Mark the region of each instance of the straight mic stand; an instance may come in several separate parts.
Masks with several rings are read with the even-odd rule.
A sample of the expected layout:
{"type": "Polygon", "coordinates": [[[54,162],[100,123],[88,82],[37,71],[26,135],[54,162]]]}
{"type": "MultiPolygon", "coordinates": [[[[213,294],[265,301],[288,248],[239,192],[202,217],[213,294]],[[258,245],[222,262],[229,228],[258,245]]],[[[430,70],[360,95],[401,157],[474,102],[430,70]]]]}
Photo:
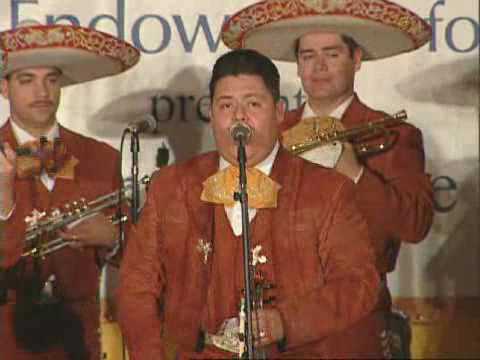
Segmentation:
{"type": "Polygon", "coordinates": [[[238,149],[239,179],[239,192],[235,192],[234,197],[235,201],[240,201],[241,206],[242,224],[243,255],[244,265],[245,299],[245,312],[246,328],[245,332],[246,342],[246,353],[243,355],[248,359],[253,359],[254,357],[252,317],[252,309],[253,305],[252,296],[252,283],[253,275],[251,270],[250,241],[249,225],[248,204],[246,164],[245,137],[241,136],[238,139],[238,149]]]}
{"type": "Polygon", "coordinates": [[[132,223],[136,224],[138,220],[139,208],[139,184],[138,177],[139,171],[138,158],[138,154],[140,150],[139,139],[139,134],[135,129],[131,131],[131,141],[132,163],[131,171],[132,183],[132,204],[131,211],[132,223]]]}

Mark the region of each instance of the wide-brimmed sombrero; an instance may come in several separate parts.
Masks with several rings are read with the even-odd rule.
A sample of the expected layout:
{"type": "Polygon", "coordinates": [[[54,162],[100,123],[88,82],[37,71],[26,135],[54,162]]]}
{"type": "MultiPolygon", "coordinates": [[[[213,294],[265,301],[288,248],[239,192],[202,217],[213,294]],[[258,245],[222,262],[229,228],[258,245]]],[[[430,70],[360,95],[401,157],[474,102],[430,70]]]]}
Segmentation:
{"type": "Polygon", "coordinates": [[[35,25],[31,26],[24,26],[11,30],[0,32],[0,55],[4,60],[0,65],[0,76],[4,77],[17,70],[25,68],[45,66],[59,68],[62,72],[61,86],[81,83],[92,80],[121,73],[135,65],[139,60],[140,54],[138,50],[127,42],[97,30],[83,27],[66,25],[35,25]]]}
{"type": "Polygon", "coordinates": [[[247,48],[254,49],[275,60],[290,61],[296,61],[294,47],[295,41],[303,35],[316,31],[334,32],[347,35],[355,39],[364,51],[364,60],[379,59],[418,49],[431,38],[431,28],[425,21],[413,12],[401,6],[386,0],[266,0],[258,2],[243,9],[234,14],[224,25],[222,29],[222,40],[230,49],[247,48]]]}

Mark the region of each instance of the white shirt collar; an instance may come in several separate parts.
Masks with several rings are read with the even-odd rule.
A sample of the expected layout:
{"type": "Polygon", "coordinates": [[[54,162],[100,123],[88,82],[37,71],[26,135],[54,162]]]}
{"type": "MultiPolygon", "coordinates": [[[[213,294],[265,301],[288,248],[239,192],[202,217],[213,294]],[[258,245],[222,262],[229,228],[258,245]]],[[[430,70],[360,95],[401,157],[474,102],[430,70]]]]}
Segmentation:
{"type": "MultiPolygon", "coordinates": [[[[274,147],[269,155],[263,160],[254,167],[267,175],[270,175],[271,170],[273,166],[274,161],[279,149],[279,142],[277,141],[274,147]]],[[[222,170],[229,166],[230,164],[227,160],[220,156],[219,167],[220,170],[222,170]]]]}
{"type": "MultiPolygon", "coordinates": [[[[12,125],[13,132],[17,141],[20,145],[33,140],[37,140],[37,138],[29,133],[29,132],[19,126],[13,121],[10,118],[11,127],[12,125]]],[[[59,127],[57,122],[54,123],[54,124],[44,136],[48,139],[46,140],[52,141],[56,138],[59,137],[59,127]]]]}
{"type": "MultiPolygon", "coordinates": [[[[336,118],[340,120],[341,120],[346,110],[353,100],[354,96],[355,95],[352,95],[348,98],[329,114],[329,116],[336,118]]],[[[314,117],[317,116],[314,111],[311,107],[308,101],[307,101],[304,108],[303,115],[302,113],[302,118],[314,117]]]]}

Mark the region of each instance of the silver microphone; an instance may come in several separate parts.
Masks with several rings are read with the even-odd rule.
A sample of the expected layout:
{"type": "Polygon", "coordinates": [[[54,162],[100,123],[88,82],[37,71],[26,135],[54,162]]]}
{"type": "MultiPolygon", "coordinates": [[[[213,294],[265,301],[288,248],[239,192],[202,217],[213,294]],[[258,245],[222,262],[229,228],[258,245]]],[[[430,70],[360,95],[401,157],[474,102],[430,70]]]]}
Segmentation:
{"type": "Polygon", "coordinates": [[[142,116],[139,120],[135,121],[132,122],[128,124],[127,129],[133,132],[140,133],[153,133],[157,132],[157,122],[153,116],[149,114],[142,116]]]}
{"type": "Polygon", "coordinates": [[[250,139],[253,132],[253,129],[247,124],[243,122],[239,121],[235,123],[230,127],[230,134],[235,142],[240,142],[240,140],[243,140],[243,143],[246,144],[248,143],[250,139]]]}

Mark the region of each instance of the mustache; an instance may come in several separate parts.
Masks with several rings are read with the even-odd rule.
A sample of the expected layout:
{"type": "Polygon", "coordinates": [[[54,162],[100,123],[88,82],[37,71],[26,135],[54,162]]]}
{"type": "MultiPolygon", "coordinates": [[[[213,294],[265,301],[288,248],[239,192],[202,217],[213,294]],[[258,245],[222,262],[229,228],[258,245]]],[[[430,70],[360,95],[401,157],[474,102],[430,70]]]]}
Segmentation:
{"type": "Polygon", "coordinates": [[[52,106],[55,104],[51,101],[45,100],[38,100],[40,101],[35,101],[30,104],[30,106],[42,106],[49,105],[47,106],[52,106]]]}

